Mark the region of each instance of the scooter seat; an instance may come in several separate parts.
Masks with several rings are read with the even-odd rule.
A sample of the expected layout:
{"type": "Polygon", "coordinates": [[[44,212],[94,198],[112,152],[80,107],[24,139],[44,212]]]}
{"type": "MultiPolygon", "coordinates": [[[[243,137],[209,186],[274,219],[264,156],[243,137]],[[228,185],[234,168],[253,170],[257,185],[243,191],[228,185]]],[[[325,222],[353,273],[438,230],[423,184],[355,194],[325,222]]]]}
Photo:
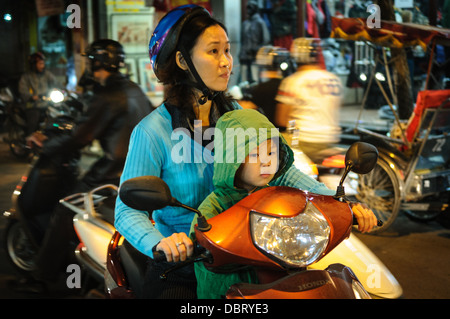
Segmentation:
{"type": "Polygon", "coordinates": [[[124,238],[123,244],[120,246],[119,253],[126,278],[131,289],[138,298],[142,296],[143,284],[143,279],[145,275],[148,257],[140,252],[135,248],[124,238]]]}

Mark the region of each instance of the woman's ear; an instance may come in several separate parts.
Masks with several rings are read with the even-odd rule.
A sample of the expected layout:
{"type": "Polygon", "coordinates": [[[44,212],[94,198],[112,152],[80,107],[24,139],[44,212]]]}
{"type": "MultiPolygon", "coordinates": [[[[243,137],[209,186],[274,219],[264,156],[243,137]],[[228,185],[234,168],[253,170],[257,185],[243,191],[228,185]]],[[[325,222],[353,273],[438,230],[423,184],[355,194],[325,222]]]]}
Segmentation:
{"type": "Polygon", "coordinates": [[[177,51],[176,54],[176,62],[179,67],[183,70],[185,71],[188,70],[188,67],[186,62],[180,51],[177,51]]]}

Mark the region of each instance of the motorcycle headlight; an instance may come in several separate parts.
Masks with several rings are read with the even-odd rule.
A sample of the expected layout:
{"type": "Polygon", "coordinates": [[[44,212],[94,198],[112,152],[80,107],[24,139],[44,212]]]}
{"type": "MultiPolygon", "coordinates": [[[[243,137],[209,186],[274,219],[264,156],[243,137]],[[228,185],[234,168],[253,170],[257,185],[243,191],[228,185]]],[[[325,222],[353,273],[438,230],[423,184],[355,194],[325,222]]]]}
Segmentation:
{"type": "Polygon", "coordinates": [[[52,92],[51,90],[50,96],[49,96],[52,102],[57,103],[59,103],[63,101],[64,99],[64,95],[61,91],[57,90],[53,90],[52,92]]]}
{"type": "Polygon", "coordinates": [[[312,203],[308,201],[304,211],[296,216],[289,218],[274,217],[255,212],[251,212],[250,221],[250,225],[254,244],[264,253],[284,266],[291,267],[304,267],[312,263],[319,258],[326,248],[329,241],[330,231],[330,227],[327,221],[323,215],[312,203]]]}

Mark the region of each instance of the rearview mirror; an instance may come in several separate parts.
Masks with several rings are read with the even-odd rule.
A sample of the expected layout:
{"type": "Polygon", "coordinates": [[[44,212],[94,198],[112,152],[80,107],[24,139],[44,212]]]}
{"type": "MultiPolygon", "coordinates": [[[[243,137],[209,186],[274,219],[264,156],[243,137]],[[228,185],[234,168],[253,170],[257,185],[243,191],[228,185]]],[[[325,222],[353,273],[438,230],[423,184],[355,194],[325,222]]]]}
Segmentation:
{"type": "Polygon", "coordinates": [[[211,226],[197,209],[188,206],[181,203],[175,198],[172,195],[169,187],[162,179],[156,176],[140,176],[124,181],[119,188],[119,195],[124,204],[137,210],[148,211],[158,210],[167,206],[172,206],[181,207],[197,214],[198,216],[198,224],[197,226],[200,231],[207,231],[211,229],[211,226]]]}
{"type": "Polygon", "coordinates": [[[378,155],[378,151],[376,147],[368,143],[362,142],[354,142],[346,152],[345,161],[345,171],[341,179],[334,197],[339,199],[344,197],[345,193],[343,184],[346,177],[349,172],[352,171],[358,174],[366,174],[372,170],[377,163],[378,155]]]}
{"type": "Polygon", "coordinates": [[[378,157],[378,151],[376,147],[371,144],[363,142],[354,142],[347,151],[345,158],[345,166],[350,165],[350,170],[358,174],[366,174],[371,171],[374,167],[377,161],[378,157]]]}
{"type": "Polygon", "coordinates": [[[174,205],[176,201],[172,196],[168,186],[161,178],[154,176],[140,176],[128,180],[122,183],[119,190],[119,195],[122,201],[128,206],[137,210],[150,211],[156,210],[168,206],[174,205]]]}

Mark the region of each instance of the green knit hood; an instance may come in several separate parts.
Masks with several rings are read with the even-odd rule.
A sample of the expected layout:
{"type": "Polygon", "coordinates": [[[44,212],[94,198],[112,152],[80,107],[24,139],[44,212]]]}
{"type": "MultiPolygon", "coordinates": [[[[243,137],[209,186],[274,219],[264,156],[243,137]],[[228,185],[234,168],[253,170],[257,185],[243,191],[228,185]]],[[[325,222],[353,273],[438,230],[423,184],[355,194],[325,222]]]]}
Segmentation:
{"type": "Polygon", "coordinates": [[[216,194],[228,195],[233,197],[229,190],[235,191],[241,194],[247,192],[242,189],[238,189],[234,187],[234,179],[237,171],[241,164],[252,149],[268,139],[274,138],[279,146],[279,165],[278,170],[272,181],[276,179],[287,171],[293,163],[294,159],[293,153],[285,140],[271,122],[262,114],[256,110],[248,109],[240,109],[225,113],[218,121],[215,128],[214,147],[214,171],[213,182],[216,194]]]}

